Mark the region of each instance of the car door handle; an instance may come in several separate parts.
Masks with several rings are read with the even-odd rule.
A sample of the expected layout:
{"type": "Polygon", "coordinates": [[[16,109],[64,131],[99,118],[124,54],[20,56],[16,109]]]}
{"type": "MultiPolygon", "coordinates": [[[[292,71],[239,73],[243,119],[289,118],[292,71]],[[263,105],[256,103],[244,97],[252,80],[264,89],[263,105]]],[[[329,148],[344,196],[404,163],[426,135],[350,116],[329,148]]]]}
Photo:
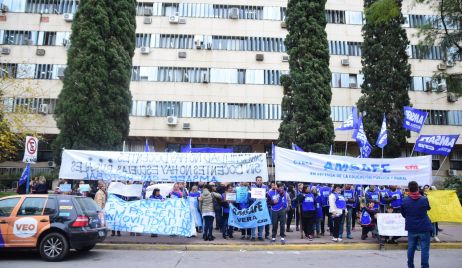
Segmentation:
{"type": "Polygon", "coordinates": [[[48,220],[47,219],[44,219],[40,220],[40,222],[48,222],[48,220]]]}

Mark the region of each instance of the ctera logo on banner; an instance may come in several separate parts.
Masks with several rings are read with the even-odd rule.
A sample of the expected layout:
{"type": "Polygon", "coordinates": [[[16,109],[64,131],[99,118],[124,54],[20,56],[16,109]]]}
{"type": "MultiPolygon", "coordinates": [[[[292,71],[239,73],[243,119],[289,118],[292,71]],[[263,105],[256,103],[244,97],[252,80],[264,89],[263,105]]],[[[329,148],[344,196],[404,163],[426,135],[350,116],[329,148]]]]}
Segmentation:
{"type": "Polygon", "coordinates": [[[352,111],[348,118],[338,127],[334,130],[353,130],[357,128],[358,124],[357,109],[354,107],[352,107],[352,111]]]}
{"type": "Polygon", "coordinates": [[[428,115],[428,113],[408,106],[404,106],[404,117],[403,126],[404,128],[415,132],[420,133],[421,130],[428,115]]]}
{"type": "Polygon", "coordinates": [[[448,156],[458,139],[460,135],[420,135],[416,142],[415,151],[432,155],[441,155],[448,156]]]}

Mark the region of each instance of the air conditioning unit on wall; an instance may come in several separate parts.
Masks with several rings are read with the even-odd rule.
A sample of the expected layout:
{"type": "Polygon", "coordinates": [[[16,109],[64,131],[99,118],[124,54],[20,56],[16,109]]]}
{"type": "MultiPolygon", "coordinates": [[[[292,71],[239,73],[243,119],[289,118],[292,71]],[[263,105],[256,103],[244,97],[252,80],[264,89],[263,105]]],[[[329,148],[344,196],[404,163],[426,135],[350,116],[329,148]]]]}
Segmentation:
{"type": "Polygon", "coordinates": [[[167,119],[167,124],[170,126],[174,126],[178,124],[178,118],[175,116],[168,116],[167,119]]]}

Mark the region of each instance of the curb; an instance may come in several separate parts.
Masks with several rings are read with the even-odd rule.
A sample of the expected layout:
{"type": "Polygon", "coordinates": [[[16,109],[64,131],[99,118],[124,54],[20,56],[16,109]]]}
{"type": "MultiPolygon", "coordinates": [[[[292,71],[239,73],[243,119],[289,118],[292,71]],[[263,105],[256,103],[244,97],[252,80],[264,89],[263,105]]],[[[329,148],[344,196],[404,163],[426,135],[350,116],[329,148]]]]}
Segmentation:
{"type": "MultiPolygon", "coordinates": [[[[379,250],[380,248],[378,244],[374,243],[358,243],[312,244],[297,244],[275,245],[257,245],[235,244],[229,244],[225,245],[221,244],[207,244],[185,245],[153,244],[116,244],[102,243],[96,245],[95,249],[116,250],[144,250],[167,251],[298,251],[321,250],[379,250]]],[[[431,249],[462,249],[462,242],[444,242],[440,243],[431,243],[431,249]]],[[[398,245],[385,245],[385,250],[402,250],[407,249],[407,243],[402,243],[398,245]]]]}

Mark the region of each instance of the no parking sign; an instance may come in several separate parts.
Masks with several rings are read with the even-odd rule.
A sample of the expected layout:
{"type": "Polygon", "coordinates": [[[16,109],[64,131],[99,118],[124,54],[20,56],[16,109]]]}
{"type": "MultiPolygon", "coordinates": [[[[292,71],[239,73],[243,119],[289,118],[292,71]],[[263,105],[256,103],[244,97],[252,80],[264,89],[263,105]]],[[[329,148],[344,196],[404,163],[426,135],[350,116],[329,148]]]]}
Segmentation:
{"type": "Polygon", "coordinates": [[[28,163],[34,163],[37,161],[38,143],[38,139],[34,137],[30,136],[26,136],[25,150],[24,155],[23,162],[28,163]]]}

